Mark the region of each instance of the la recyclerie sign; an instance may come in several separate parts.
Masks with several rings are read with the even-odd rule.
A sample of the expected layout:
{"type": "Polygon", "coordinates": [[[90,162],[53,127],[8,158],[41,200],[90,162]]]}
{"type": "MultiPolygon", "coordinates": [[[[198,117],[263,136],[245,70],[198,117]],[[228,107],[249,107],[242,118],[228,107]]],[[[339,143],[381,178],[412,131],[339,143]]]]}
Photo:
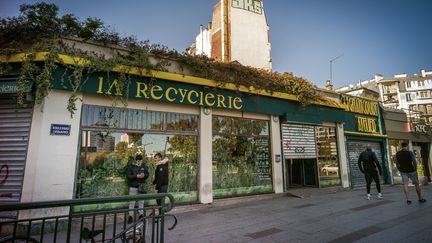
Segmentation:
{"type": "MultiPolygon", "coordinates": [[[[135,81],[133,88],[133,97],[135,98],[148,99],[157,101],[160,100],[165,100],[169,102],[204,106],[240,110],[243,106],[241,98],[228,95],[218,94],[211,92],[200,91],[192,89],[171,87],[163,87],[162,85],[154,84],[150,84],[145,82],[135,81]]],[[[102,77],[98,77],[98,88],[96,93],[110,95],[123,96],[119,82],[116,79],[110,82],[102,77]]]]}
{"type": "MultiPolygon", "coordinates": [[[[115,74],[105,75],[101,73],[89,76],[80,88],[81,92],[114,96],[133,98],[151,101],[155,101],[182,104],[194,105],[206,107],[219,108],[237,110],[243,110],[244,104],[241,93],[231,92],[227,92],[223,90],[210,88],[196,85],[181,83],[146,77],[132,76],[128,84],[120,82],[115,74]]],[[[54,80],[53,88],[70,90],[69,83],[60,81],[63,74],[59,72],[54,80]]]]}
{"type": "Polygon", "coordinates": [[[379,115],[379,110],[378,103],[370,101],[365,100],[360,98],[348,96],[346,95],[341,95],[340,97],[342,105],[344,106],[345,110],[349,112],[361,114],[365,116],[356,115],[357,129],[358,132],[373,133],[379,133],[377,126],[377,119],[379,115]]]}

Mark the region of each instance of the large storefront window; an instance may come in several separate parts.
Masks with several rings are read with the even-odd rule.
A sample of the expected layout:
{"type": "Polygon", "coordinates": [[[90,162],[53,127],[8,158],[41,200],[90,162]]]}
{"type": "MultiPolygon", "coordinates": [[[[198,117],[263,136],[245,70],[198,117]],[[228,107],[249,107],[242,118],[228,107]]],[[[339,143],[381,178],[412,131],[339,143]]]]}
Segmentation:
{"type": "Polygon", "coordinates": [[[240,195],[256,193],[272,192],[272,178],[269,135],[269,125],[267,121],[252,120],[226,117],[214,116],[213,119],[213,193],[214,197],[219,197],[240,195]]]}
{"type": "Polygon", "coordinates": [[[82,198],[127,195],[128,189],[125,173],[128,164],[132,162],[137,153],[142,153],[144,157],[144,163],[148,166],[150,175],[147,180],[149,191],[154,192],[151,183],[154,178],[155,163],[152,159],[155,153],[161,153],[169,158],[170,174],[169,192],[173,194],[177,202],[191,202],[197,200],[197,142],[198,116],[190,115],[126,109],[117,109],[109,107],[102,107],[85,105],[82,112],[81,147],[77,188],[77,197],[82,198]]]}
{"type": "Polygon", "coordinates": [[[329,127],[316,127],[316,135],[318,154],[318,158],[320,185],[321,187],[332,186],[336,186],[341,185],[340,172],[337,147],[336,132],[335,128],[329,127]]]}

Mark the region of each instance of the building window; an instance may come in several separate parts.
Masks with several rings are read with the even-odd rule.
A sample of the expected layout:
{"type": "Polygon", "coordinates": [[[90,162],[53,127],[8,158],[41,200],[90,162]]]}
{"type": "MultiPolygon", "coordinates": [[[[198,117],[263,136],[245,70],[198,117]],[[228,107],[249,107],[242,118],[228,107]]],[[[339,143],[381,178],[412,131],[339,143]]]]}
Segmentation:
{"type": "Polygon", "coordinates": [[[418,81],[418,87],[424,87],[424,82],[425,81],[422,80],[418,81]]]}
{"type": "Polygon", "coordinates": [[[425,106],[423,105],[419,105],[418,107],[418,111],[422,112],[423,114],[425,111],[425,106]]]}
{"type": "Polygon", "coordinates": [[[432,114],[432,104],[428,104],[427,106],[426,104],[426,108],[427,112],[425,113],[430,114],[432,114]]]}
{"type": "Polygon", "coordinates": [[[81,136],[79,166],[76,195],[77,198],[83,198],[128,195],[128,186],[125,176],[127,165],[132,162],[137,153],[143,154],[143,160],[149,170],[150,175],[147,180],[149,193],[153,193],[151,183],[154,177],[155,164],[152,158],[158,152],[169,158],[170,174],[169,192],[180,202],[193,202],[197,200],[197,154],[198,116],[193,115],[141,110],[112,108],[88,105],[84,105],[82,109],[81,136]]]}
{"type": "Polygon", "coordinates": [[[406,100],[408,101],[412,101],[411,95],[412,94],[408,93],[406,95],[406,100]]]}
{"type": "Polygon", "coordinates": [[[419,94],[419,98],[425,99],[423,98],[429,98],[429,95],[427,91],[420,91],[419,94]]]}
{"type": "Polygon", "coordinates": [[[336,129],[331,127],[316,127],[316,138],[318,153],[318,161],[320,180],[320,187],[341,185],[339,163],[337,146],[336,133],[336,129]]]}
{"type": "Polygon", "coordinates": [[[411,81],[407,81],[406,83],[406,87],[409,88],[411,88],[411,81]]]}
{"type": "Polygon", "coordinates": [[[212,121],[213,125],[213,193],[214,197],[219,197],[241,195],[268,192],[272,192],[272,175],[270,149],[269,126],[268,121],[235,118],[218,116],[214,116],[212,121]]]}
{"type": "Polygon", "coordinates": [[[391,93],[391,85],[384,85],[384,92],[387,93],[391,93]]]}

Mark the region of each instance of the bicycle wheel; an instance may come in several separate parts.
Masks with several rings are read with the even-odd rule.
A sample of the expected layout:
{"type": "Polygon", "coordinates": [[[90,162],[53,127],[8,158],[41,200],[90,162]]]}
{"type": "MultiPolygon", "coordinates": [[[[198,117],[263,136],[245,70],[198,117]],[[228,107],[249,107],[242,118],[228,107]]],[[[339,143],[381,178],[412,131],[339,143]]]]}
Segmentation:
{"type": "Polygon", "coordinates": [[[27,242],[36,243],[40,243],[39,241],[27,236],[14,236],[16,237],[11,237],[7,239],[2,239],[1,238],[0,243],[22,243],[27,242]]]}

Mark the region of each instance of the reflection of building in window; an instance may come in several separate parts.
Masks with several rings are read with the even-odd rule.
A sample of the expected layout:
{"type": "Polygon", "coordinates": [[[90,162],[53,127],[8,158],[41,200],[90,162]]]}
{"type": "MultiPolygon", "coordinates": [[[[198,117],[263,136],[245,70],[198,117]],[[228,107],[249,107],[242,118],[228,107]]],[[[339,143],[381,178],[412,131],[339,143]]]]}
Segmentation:
{"type": "Polygon", "coordinates": [[[244,194],[267,192],[272,191],[271,162],[270,150],[269,127],[268,121],[218,116],[213,116],[212,124],[213,130],[213,193],[215,197],[244,194]]]}
{"type": "Polygon", "coordinates": [[[83,105],[83,110],[81,118],[81,124],[82,136],[76,197],[80,198],[127,195],[128,189],[124,171],[128,163],[132,161],[137,153],[145,154],[145,159],[150,171],[154,171],[155,164],[149,162],[156,152],[166,153],[170,161],[170,181],[169,190],[178,202],[193,202],[197,200],[197,154],[198,116],[194,115],[142,110],[124,109],[87,105],[83,105]],[[100,126],[103,117],[116,120],[118,122],[106,122],[111,126],[100,126]],[[107,112],[114,115],[105,116],[107,112]]]}
{"type": "Polygon", "coordinates": [[[316,137],[318,153],[318,162],[320,177],[320,186],[332,186],[341,184],[339,169],[339,164],[337,147],[336,134],[336,129],[332,127],[316,127],[316,137]]]}

